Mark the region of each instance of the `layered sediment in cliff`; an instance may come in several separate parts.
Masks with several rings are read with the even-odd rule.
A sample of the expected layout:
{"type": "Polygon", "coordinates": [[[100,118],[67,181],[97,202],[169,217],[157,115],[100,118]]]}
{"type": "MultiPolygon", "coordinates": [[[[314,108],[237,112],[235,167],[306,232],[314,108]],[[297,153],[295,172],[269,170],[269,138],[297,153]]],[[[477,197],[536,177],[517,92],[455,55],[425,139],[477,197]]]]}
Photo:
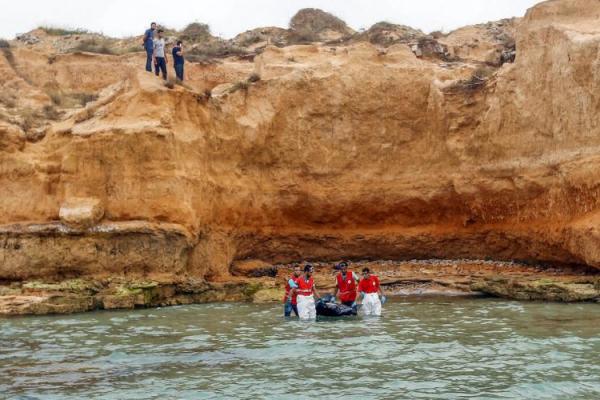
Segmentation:
{"type": "Polygon", "coordinates": [[[217,63],[188,64],[186,85],[168,85],[143,70],[143,55],[55,54],[55,50],[18,43],[0,55],[4,93],[0,129],[0,280],[12,282],[126,276],[207,282],[236,282],[231,270],[237,262],[252,260],[270,265],[306,260],[484,259],[578,268],[588,274],[600,268],[599,196],[598,57],[600,6],[596,1],[553,1],[538,4],[522,19],[466,28],[442,37],[414,38],[419,32],[385,26],[386,34],[341,37],[336,44],[266,45],[255,57],[227,58],[217,63]],[[65,106],[84,93],[94,94],[83,107],[65,106]],[[67,100],[56,108],[56,94],[67,100]]]}

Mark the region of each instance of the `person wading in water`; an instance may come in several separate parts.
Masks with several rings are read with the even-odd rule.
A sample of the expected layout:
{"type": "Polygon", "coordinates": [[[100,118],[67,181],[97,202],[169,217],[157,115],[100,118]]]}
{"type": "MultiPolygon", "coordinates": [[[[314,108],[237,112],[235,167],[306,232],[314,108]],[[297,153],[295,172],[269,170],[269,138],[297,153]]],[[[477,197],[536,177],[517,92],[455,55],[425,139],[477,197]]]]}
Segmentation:
{"type": "Polygon", "coordinates": [[[334,295],[337,299],[338,295],[341,303],[350,307],[354,306],[357,296],[357,289],[358,277],[352,272],[348,270],[348,264],[345,262],[341,262],[337,267],[340,271],[336,277],[336,287],[334,295]]]}
{"type": "Polygon", "coordinates": [[[297,293],[297,306],[300,320],[316,320],[315,296],[318,300],[319,296],[314,284],[314,279],[312,275],[314,271],[313,266],[307,263],[304,268],[304,274],[297,281],[298,286],[297,293]]]}
{"type": "Polygon", "coordinates": [[[363,268],[363,277],[360,281],[358,288],[361,294],[359,299],[359,303],[362,302],[362,312],[366,315],[380,316],[382,312],[382,303],[385,303],[386,297],[380,286],[379,278],[375,275],[371,275],[369,268],[363,268]],[[381,295],[381,300],[379,296],[379,295],[381,295]]]}
{"type": "Polygon", "coordinates": [[[302,273],[301,265],[295,264],[293,269],[293,273],[291,277],[286,281],[284,301],[284,317],[290,317],[292,310],[296,316],[299,316],[297,305],[297,290],[298,286],[297,282],[300,278],[302,273]]]}

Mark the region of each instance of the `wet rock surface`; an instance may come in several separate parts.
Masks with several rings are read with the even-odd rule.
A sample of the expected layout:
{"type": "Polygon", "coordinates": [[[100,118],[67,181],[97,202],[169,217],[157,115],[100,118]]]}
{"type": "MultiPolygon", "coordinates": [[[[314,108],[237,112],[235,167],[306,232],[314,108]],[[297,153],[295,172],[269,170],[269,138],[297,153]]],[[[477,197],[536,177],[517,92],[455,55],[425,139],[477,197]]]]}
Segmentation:
{"type": "Polygon", "coordinates": [[[188,279],[152,281],[130,278],[112,278],[106,279],[87,278],[75,280],[68,280],[57,283],[45,283],[37,281],[6,286],[0,285],[0,315],[16,315],[67,314],[102,309],[128,309],[223,301],[252,301],[258,293],[257,301],[272,301],[273,296],[267,295],[271,284],[244,280],[225,283],[210,283],[188,279]]]}
{"type": "MultiPolygon", "coordinates": [[[[211,282],[184,276],[163,275],[152,278],[145,277],[90,277],[77,279],[59,280],[54,282],[32,281],[0,285],[0,315],[51,314],[74,313],[102,309],[128,309],[210,302],[231,301],[243,301],[261,303],[282,301],[285,282],[291,275],[293,264],[280,264],[268,266],[276,275],[272,277],[257,277],[255,268],[238,269],[237,276],[211,282]]],[[[378,276],[387,294],[394,296],[421,296],[434,295],[457,296],[493,296],[526,301],[537,300],[560,302],[600,302],[600,278],[591,271],[584,268],[558,268],[534,266],[511,262],[500,262],[480,260],[412,260],[408,261],[374,261],[350,262],[349,269],[360,275],[362,268],[367,267],[378,276]]],[[[335,291],[335,262],[314,262],[317,288],[322,295],[335,291]]],[[[245,262],[246,266],[265,268],[265,263],[255,260],[245,262]]]]}

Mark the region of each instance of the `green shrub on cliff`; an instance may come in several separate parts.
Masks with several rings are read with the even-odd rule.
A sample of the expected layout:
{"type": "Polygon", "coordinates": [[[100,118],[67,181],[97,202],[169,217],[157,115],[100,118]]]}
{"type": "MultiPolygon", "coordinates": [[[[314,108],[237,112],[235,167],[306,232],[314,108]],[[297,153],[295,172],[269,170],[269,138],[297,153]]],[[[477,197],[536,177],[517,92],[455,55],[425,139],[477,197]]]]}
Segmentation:
{"type": "Polygon", "coordinates": [[[191,23],[185,27],[179,36],[180,39],[188,43],[194,43],[206,40],[211,37],[209,25],[203,23],[195,22],[191,23]]]}

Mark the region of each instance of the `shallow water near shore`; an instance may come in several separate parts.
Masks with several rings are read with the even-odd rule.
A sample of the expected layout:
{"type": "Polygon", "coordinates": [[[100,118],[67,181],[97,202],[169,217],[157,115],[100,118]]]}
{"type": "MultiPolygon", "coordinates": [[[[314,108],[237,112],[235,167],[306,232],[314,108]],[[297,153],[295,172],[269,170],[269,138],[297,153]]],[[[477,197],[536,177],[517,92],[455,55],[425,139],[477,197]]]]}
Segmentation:
{"type": "Polygon", "coordinates": [[[0,397],[20,399],[93,399],[304,398],[339,398],[343,396],[379,399],[525,398],[548,399],[596,399],[600,397],[600,304],[523,303],[493,299],[422,297],[390,299],[381,318],[327,319],[309,323],[283,319],[281,305],[227,304],[208,304],[144,310],[100,312],[63,316],[25,317],[0,319],[0,397]]]}

